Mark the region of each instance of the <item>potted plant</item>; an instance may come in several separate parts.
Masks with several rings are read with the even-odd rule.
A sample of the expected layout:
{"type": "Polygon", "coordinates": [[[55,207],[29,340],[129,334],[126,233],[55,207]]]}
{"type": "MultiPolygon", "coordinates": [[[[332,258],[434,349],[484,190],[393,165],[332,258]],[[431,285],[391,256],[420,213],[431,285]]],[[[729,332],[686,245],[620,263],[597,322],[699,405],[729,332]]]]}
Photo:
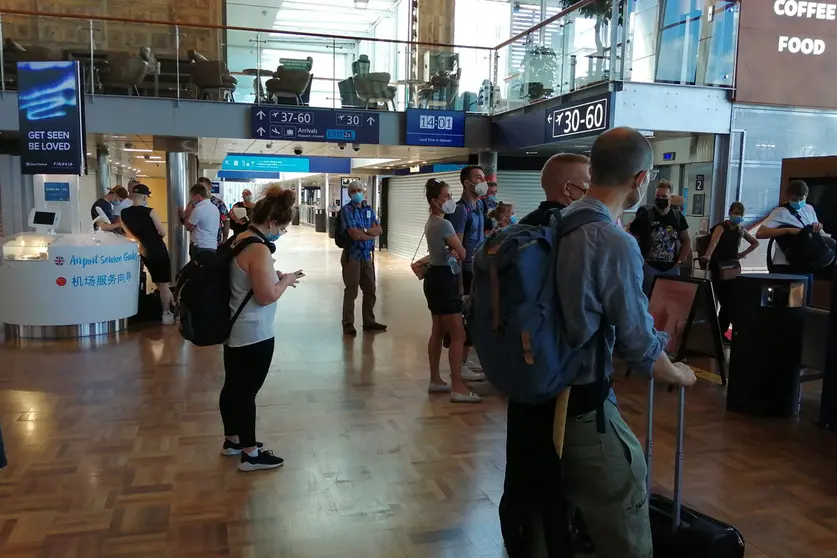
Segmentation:
{"type": "MultiPolygon", "coordinates": [[[[578,14],[586,18],[595,19],[594,36],[596,48],[596,60],[597,72],[601,72],[602,65],[606,47],[606,43],[609,43],[609,38],[604,35],[608,33],[610,20],[612,19],[613,7],[613,0],[597,0],[594,2],[584,6],[577,10],[578,14]]],[[[618,0],[619,4],[619,14],[617,25],[621,26],[623,23],[624,0],[618,0]]],[[[563,0],[563,9],[570,8],[583,0],[563,0]]]]}

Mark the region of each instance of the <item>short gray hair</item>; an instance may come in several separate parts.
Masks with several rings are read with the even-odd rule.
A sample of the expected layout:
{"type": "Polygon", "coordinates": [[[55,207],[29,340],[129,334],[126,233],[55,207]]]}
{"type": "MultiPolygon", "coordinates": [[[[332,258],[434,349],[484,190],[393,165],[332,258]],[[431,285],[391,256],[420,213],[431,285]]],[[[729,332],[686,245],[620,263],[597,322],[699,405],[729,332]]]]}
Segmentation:
{"type": "Polygon", "coordinates": [[[359,180],[351,180],[347,187],[347,191],[355,189],[359,189],[364,191],[366,190],[366,186],[359,180]]]}

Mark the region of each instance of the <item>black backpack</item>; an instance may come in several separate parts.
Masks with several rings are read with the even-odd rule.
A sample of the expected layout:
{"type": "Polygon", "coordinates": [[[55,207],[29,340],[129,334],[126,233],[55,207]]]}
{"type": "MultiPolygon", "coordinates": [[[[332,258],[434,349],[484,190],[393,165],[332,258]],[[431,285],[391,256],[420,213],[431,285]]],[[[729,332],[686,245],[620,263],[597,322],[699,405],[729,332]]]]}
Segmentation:
{"type": "MultiPolygon", "coordinates": [[[[798,273],[810,273],[826,268],[835,261],[835,244],[834,240],[813,231],[812,225],[806,225],[798,212],[787,203],[783,206],[795,217],[800,221],[802,231],[795,235],[786,235],[774,238],[787,259],[790,266],[798,273]]],[[[772,246],[768,245],[768,258],[772,252],[772,246]]]]}
{"type": "Polygon", "coordinates": [[[343,226],[342,219],[342,215],[343,207],[334,218],[332,224],[332,230],[336,246],[344,250],[350,247],[352,241],[347,231],[343,226]]]}
{"type": "Polygon", "coordinates": [[[233,246],[235,239],[231,238],[218,248],[217,252],[205,254],[198,258],[192,260],[178,273],[175,291],[179,306],[180,332],[183,338],[198,346],[208,346],[222,344],[227,340],[233,325],[253,295],[252,290],[247,294],[234,315],[230,317],[230,267],[234,258],[249,245],[258,243],[271,244],[264,239],[257,237],[248,237],[233,246]]]}

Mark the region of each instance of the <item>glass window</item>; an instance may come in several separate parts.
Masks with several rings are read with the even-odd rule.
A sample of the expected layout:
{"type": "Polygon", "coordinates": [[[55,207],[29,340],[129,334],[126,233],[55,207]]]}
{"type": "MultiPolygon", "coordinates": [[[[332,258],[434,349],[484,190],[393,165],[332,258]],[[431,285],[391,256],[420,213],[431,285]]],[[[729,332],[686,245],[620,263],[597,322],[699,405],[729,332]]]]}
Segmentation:
{"type": "Polygon", "coordinates": [[[698,44],[700,40],[701,20],[701,5],[704,0],[666,0],[664,4],[660,42],[658,50],[658,62],[656,80],[672,83],[694,84],[696,79],[698,44]]]}

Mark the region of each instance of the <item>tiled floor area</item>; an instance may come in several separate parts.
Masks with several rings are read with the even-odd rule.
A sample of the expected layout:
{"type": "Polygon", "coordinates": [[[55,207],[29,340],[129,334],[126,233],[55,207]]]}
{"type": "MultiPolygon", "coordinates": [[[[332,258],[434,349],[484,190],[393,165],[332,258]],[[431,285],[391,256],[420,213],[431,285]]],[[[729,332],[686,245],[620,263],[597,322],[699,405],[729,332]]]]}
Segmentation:
{"type": "MultiPolygon", "coordinates": [[[[337,250],[326,236],[297,228],[279,242],[278,266],[285,271],[302,268],[308,273],[302,285],[281,300],[276,322],[277,344],[273,368],[259,399],[259,437],[287,461],[284,470],[245,474],[236,471],[236,459],[219,456],[222,435],[216,400],[223,379],[219,348],[190,348],[172,328],[148,328],[92,343],[56,342],[0,345],[0,420],[12,466],[0,472],[0,555],[4,558],[191,557],[316,558],[492,558],[504,556],[497,516],[504,466],[504,402],[490,394],[483,405],[455,405],[425,393],[427,379],[426,342],[430,320],[420,288],[406,261],[382,255],[379,259],[378,319],[390,325],[389,333],[346,339],[340,334],[339,307],[342,291],[337,250]]],[[[807,558],[837,556],[837,444],[834,436],[810,424],[816,412],[816,386],[809,386],[802,420],[766,422],[725,413],[722,387],[702,380],[687,399],[686,500],[696,508],[739,526],[748,542],[748,557],[807,558]]],[[[671,487],[674,397],[661,391],[655,445],[655,479],[663,492],[671,487]]],[[[636,432],[642,433],[646,385],[635,377],[618,381],[617,390],[627,419],[636,432]]]]}

